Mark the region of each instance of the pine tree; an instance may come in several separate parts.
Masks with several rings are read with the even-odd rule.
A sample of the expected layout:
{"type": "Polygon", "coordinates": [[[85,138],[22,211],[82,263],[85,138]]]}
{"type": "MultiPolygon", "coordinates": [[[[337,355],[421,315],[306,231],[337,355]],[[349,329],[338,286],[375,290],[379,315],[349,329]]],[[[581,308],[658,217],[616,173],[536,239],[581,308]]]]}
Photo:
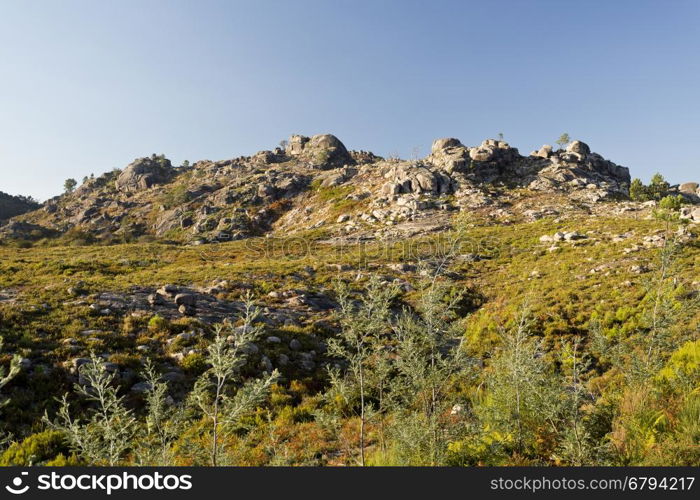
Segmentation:
{"type": "Polygon", "coordinates": [[[634,178],[631,183],[629,192],[630,198],[634,201],[645,201],[649,200],[649,194],[648,189],[639,178],[634,178]]]}
{"type": "Polygon", "coordinates": [[[72,193],[75,189],[77,185],[77,181],[72,178],[68,178],[64,183],[64,190],[66,194],[68,194],[72,193]]]}
{"type": "Polygon", "coordinates": [[[570,137],[568,133],[563,133],[556,142],[560,147],[560,149],[564,149],[571,141],[570,137]]]}

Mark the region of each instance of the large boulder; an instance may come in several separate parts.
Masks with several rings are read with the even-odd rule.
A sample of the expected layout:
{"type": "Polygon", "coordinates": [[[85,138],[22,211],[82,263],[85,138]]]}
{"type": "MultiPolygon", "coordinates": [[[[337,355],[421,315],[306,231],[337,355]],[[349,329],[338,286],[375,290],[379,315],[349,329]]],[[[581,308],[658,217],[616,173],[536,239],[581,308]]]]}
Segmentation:
{"type": "Polygon", "coordinates": [[[155,185],[168,182],[174,174],[174,170],[171,165],[170,161],[162,157],[152,157],[148,158],[140,158],[129,164],[117,178],[115,184],[117,189],[122,192],[135,192],[145,190],[155,185]]]}
{"type": "Polygon", "coordinates": [[[431,153],[434,154],[438,153],[450,148],[463,147],[462,143],[458,139],[454,138],[441,138],[433,141],[431,149],[431,153]]]}
{"type": "Polygon", "coordinates": [[[551,145],[545,144],[539,150],[535,151],[534,151],[529,155],[531,156],[543,158],[547,158],[551,157],[553,153],[553,149],[551,145]]]}
{"type": "Polygon", "coordinates": [[[386,195],[393,195],[413,193],[418,194],[428,194],[437,195],[450,193],[453,187],[450,177],[439,171],[430,170],[427,165],[417,164],[401,164],[389,170],[384,177],[389,180],[382,187],[382,193],[386,195]]]}
{"type": "Polygon", "coordinates": [[[465,146],[457,138],[444,138],[437,139],[432,143],[431,154],[426,160],[437,168],[444,170],[449,173],[456,171],[466,171],[471,162],[469,155],[469,149],[465,146]]]}
{"type": "Polygon", "coordinates": [[[700,207],[690,207],[683,207],[681,210],[681,218],[687,219],[700,224],[700,207]]]}
{"type": "Polygon", "coordinates": [[[487,139],[479,146],[470,149],[469,154],[471,159],[476,162],[491,162],[500,164],[504,164],[513,161],[519,157],[518,149],[512,148],[506,142],[493,139],[487,139]]]}
{"type": "Polygon", "coordinates": [[[291,156],[297,157],[314,165],[326,168],[335,168],[344,166],[354,164],[354,161],[344,145],[338,138],[330,134],[319,134],[310,138],[299,135],[295,135],[291,136],[286,149],[286,153],[291,156]]]}
{"type": "Polygon", "coordinates": [[[288,141],[286,149],[286,153],[292,156],[298,156],[302,154],[305,146],[309,139],[308,137],[300,135],[292,135],[288,141]]]}
{"type": "Polygon", "coordinates": [[[591,153],[590,147],[586,144],[580,141],[576,140],[567,145],[566,152],[570,153],[574,153],[580,155],[584,157],[591,153]]]}
{"type": "Polygon", "coordinates": [[[684,183],[679,186],[679,190],[681,193],[694,195],[699,194],[698,190],[700,189],[700,185],[696,182],[687,182],[685,183],[684,183]]]}

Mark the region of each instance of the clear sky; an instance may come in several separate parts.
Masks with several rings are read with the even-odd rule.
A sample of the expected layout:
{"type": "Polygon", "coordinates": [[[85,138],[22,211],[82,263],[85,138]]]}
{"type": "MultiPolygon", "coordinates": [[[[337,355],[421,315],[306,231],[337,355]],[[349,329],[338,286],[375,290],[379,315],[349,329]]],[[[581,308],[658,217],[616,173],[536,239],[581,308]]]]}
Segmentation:
{"type": "Polygon", "coordinates": [[[125,166],[135,157],[164,152],[176,165],[184,160],[223,159],[272,148],[292,133],[334,133],[350,148],[409,157],[417,147],[424,156],[435,138],[453,135],[469,146],[500,133],[524,155],[566,132],[646,180],[657,170],[674,182],[700,179],[700,0],[477,1],[345,0],[154,1],[0,0],[0,190],[45,199],[62,191],[62,181],[125,166]]]}

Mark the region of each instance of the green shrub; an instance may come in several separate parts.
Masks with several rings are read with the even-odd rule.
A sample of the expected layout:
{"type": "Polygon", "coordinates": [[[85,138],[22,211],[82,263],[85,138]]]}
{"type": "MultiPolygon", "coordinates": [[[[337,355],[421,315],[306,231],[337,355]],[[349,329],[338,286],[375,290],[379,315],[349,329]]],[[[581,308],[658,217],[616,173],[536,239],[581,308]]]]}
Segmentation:
{"type": "Polygon", "coordinates": [[[207,363],[205,357],[201,354],[197,353],[193,353],[184,357],[181,363],[181,368],[188,373],[197,375],[203,373],[207,367],[207,363]]]}
{"type": "Polygon", "coordinates": [[[649,197],[647,188],[639,178],[634,178],[631,183],[629,192],[630,194],[630,198],[634,201],[648,201],[649,197]]]}
{"type": "Polygon", "coordinates": [[[64,436],[60,431],[48,430],[30,436],[20,442],[15,442],[6,450],[0,456],[0,466],[26,466],[43,464],[48,461],[54,459],[63,454],[69,454],[68,448],[64,440],[64,436]]]}
{"type": "MultiPolygon", "coordinates": [[[[137,333],[143,326],[143,319],[138,317],[129,315],[124,318],[123,326],[122,329],[125,334],[130,334],[137,333]]],[[[149,326],[150,328],[150,321],[149,326]]]]}
{"type": "Polygon", "coordinates": [[[148,324],[148,328],[149,332],[156,333],[169,333],[171,326],[170,321],[163,317],[158,315],[154,315],[149,321],[148,324]]]}
{"type": "Polygon", "coordinates": [[[664,197],[659,204],[659,208],[669,210],[680,210],[681,207],[685,200],[682,195],[678,195],[674,196],[670,195],[664,197]]]}

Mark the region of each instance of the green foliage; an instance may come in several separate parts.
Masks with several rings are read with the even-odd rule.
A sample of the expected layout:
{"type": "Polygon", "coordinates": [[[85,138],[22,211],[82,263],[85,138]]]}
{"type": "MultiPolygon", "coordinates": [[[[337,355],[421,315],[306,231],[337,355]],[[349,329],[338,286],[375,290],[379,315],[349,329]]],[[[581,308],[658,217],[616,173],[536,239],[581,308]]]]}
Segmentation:
{"type": "Polygon", "coordinates": [[[240,380],[241,372],[247,357],[246,353],[250,344],[260,336],[263,328],[255,322],[261,312],[253,303],[252,297],[248,294],[242,319],[243,324],[237,329],[230,343],[225,333],[234,333],[229,325],[218,325],[215,330],[215,338],[208,348],[206,360],[211,367],[198,378],[192,391],[188,397],[188,405],[200,413],[207,428],[207,436],[211,443],[208,455],[209,464],[213,466],[222,465],[225,449],[223,441],[230,437],[246,416],[264,401],[272,384],[278,379],[279,373],[274,371],[265,377],[247,381],[234,389],[234,384],[240,380]]]}
{"type": "Polygon", "coordinates": [[[547,426],[554,418],[559,409],[553,374],[546,361],[542,340],[532,334],[528,310],[524,309],[520,314],[516,324],[501,332],[501,346],[494,355],[486,381],[490,393],[476,409],[477,414],[481,416],[485,432],[495,431],[503,437],[505,446],[520,455],[536,455],[537,438],[541,438],[540,433],[548,431],[547,426]]]}
{"type": "Polygon", "coordinates": [[[186,372],[198,375],[202,374],[207,368],[207,362],[206,358],[203,354],[197,353],[191,353],[183,358],[180,364],[181,368],[186,372]]]}
{"type": "MultiPolygon", "coordinates": [[[[259,239],[218,244],[204,261],[201,248],[154,244],[65,247],[40,244],[26,250],[0,246],[0,288],[11,300],[0,299],[0,329],[10,350],[32,361],[32,371],[20,372],[1,391],[10,401],[3,411],[4,428],[21,440],[42,430],[37,416],[45,412],[60,425],[61,404],[52,397],[65,391],[70,380],[60,365],[95,350],[120,367],[111,385],[134,421],[133,433],[116,463],[127,465],[205,465],[210,463],[245,465],[345,465],[361,463],[361,448],[369,465],[688,465],[700,464],[696,357],[694,344],[698,339],[697,268],[697,229],[689,225],[676,243],[674,222],[638,216],[594,216],[573,210],[555,218],[494,224],[475,212],[459,227],[460,247],[440,265],[446,271],[435,277],[434,266],[419,266],[418,271],[394,271],[395,262],[436,261],[443,253],[445,233],[398,241],[369,242],[360,250],[309,242],[309,255],[291,257],[272,244],[261,253],[259,239]],[[261,293],[260,303],[270,308],[271,317],[245,321],[246,313],[218,333],[203,323],[131,315],[116,309],[106,316],[88,308],[102,290],[129,295],[134,287],[149,288],[172,282],[201,288],[222,277],[230,282],[216,297],[238,303],[249,287],[261,293]],[[339,278],[347,281],[346,312],[313,310],[268,333],[282,338],[282,343],[255,342],[259,351],[241,348],[232,374],[224,384],[224,398],[217,398],[211,348],[220,353],[234,348],[241,332],[275,322],[288,290],[301,288],[324,293],[339,278]],[[352,328],[368,333],[362,343],[364,401],[362,405],[358,376],[347,357],[358,351],[356,342],[345,341],[352,328]],[[573,230],[588,234],[588,240],[560,243],[556,253],[539,242],[540,235],[573,230]],[[394,280],[403,288],[373,315],[367,315],[368,296],[393,287],[394,280]],[[516,309],[524,296],[530,296],[521,342],[514,342],[522,312],[516,309]],[[65,288],[84,280],[86,296],[70,299],[65,288]],[[283,374],[265,390],[270,362],[283,374]],[[196,331],[195,337],[173,341],[173,333],[196,331]],[[204,409],[190,395],[196,380],[198,389],[204,409]],[[340,341],[347,354],[337,354],[332,343],[340,341]],[[150,375],[141,370],[141,361],[151,362],[150,375]],[[289,348],[292,338],[301,341],[301,350],[289,348]],[[313,359],[315,369],[303,368],[304,360],[313,359]],[[219,400],[216,427],[211,411],[219,400]],[[167,385],[156,371],[167,373],[167,385]],[[641,275],[630,268],[644,266],[641,275]],[[363,440],[359,435],[364,412],[363,440]]],[[[98,429],[93,422],[99,403],[73,391],[68,397],[70,418],[80,429],[98,429]]],[[[72,445],[55,455],[48,454],[34,462],[54,465],[93,462],[72,445]]],[[[329,207],[345,202],[347,193],[332,192],[329,207]]],[[[3,354],[0,365],[9,367],[10,355],[3,354]]]]}
{"type": "Polygon", "coordinates": [[[648,187],[650,199],[657,200],[661,200],[668,192],[670,188],[670,185],[659,172],[652,176],[650,183],[648,187]]]}
{"type": "Polygon", "coordinates": [[[163,197],[162,202],[166,209],[174,208],[185,204],[190,201],[191,197],[190,193],[187,188],[187,184],[177,184],[170,189],[163,197]]]}
{"type": "Polygon", "coordinates": [[[77,186],[77,182],[74,178],[70,178],[65,180],[64,185],[64,189],[65,193],[69,194],[73,192],[77,186]]]}
{"type": "Polygon", "coordinates": [[[672,390],[683,390],[689,393],[700,385],[700,340],[686,342],[671,355],[667,363],[658,373],[656,377],[659,382],[666,384],[672,390]]]}
{"type": "Polygon", "coordinates": [[[163,317],[158,315],[154,315],[148,322],[148,330],[153,333],[169,333],[171,329],[170,321],[163,317]]]}
{"type": "Polygon", "coordinates": [[[557,139],[556,144],[558,144],[559,145],[561,149],[564,149],[571,141],[570,137],[568,133],[564,133],[557,139]]]}
{"type": "Polygon", "coordinates": [[[185,417],[180,407],[170,404],[168,398],[168,385],[162,381],[151,361],[147,360],[144,366],[143,377],[149,388],[146,394],[146,408],[145,425],[141,428],[137,442],[134,447],[135,461],[140,466],[154,466],[175,465],[174,444],[184,430],[186,422],[185,417]]]}
{"type": "Polygon", "coordinates": [[[34,434],[19,442],[12,443],[9,448],[0,455],[0,466],[22,466],[45,465],[49,462],[57,460],[61,456],[65,457],[70,454],[65,442],[64,436],[61,432],[53,430],[48,430],[34,434]]]}
{"type": "Polygon", "coordinates": [[[83,384],[75,384],[74,389],[77,394],[95,405],[88,413],[88,419],[84,422],[71,416],[68,394],[63,396],[57,418],[53,421],[45,414],[44,421],[49,427],[65,434],[72,450],[88,463],[96,465],[105,465],[114,466],[122,463],[136,433],[137,422],[130,409],[126,408],[123,402],[123,396],[119,396],[114,384],[115,374],[108,371],[105,366],[105,362],[93,353],[89,362],[80,367],[80,374],[83,384]]]}
{"type": "Polygon", "coordinates": [[[630,193],[630,197],[633,201],[637,201],[641,202],[650,200],[649,193],[647,188],[639,178],[634,178],[631,183],[629,193],[630,193]]]}
{"type": "Polygon", "coordinates": [[[673,196],[672,194],[661,199],[659,203],[659,208],[661,209],[675,211],[679,210],[685,201],[684,196],[680,195],[673,196]]]}
{"type": "Polygon", "coordinates": [[[642,181],[637,178],[633,179],[630,188],[630,198],[634,201],[647,201],[651,200],[660,201],[667,197],[670,189],[670,185],[661,174],[657,173],[652,176],[649,186],[644,185],[642,181]]]}
{"type": "Polygon", "coordinates": [[[395,361],[395,377],[392,382],[391,393],[396,419],[391,428],[395,458],[400,465],[436,465],[445,464],[449,441],[456,438],[455,419],[446,417],[454,401],[453,384],[459,380],[471,380],[474,365],[465,355],[457,314],[462,297],[443,280],[439,269],[434,273],[428,273],[419,288],[420,293],[414,311],[405,310],[395,323],[394,329],[396,336],[395,361]]]}
{"type": "MultiPolygon", "coordinates": [[[[357,302],[352,298],[350,288],[343,282],[338,282],[336,287],[340,306],[340,321],[342,332],[341,336],[328,340],[328,350],[330,355],[341,359],[347,363],[348,369],[342,374],[338,371],[331,371],[331,396],[342,400],[347,407],[353,408],[358,404],[357,415],[360,420],[358,437],[360,450],[360,464],[365,466],[365,425],[374,413],[374,406],[368,400],[371,388],[369,375],[372,366],[385,366],[381,359],[382,355],[376,351],[381,349],[381,337],[387,334],[390,327],[390,305],[399,290],[394,286],[388,286],[376,276],[372,276],[367,285],[367,291],[357,302]]],[[[383,384],[382,377],[377,377],[377,383],[383,384]]]]}

